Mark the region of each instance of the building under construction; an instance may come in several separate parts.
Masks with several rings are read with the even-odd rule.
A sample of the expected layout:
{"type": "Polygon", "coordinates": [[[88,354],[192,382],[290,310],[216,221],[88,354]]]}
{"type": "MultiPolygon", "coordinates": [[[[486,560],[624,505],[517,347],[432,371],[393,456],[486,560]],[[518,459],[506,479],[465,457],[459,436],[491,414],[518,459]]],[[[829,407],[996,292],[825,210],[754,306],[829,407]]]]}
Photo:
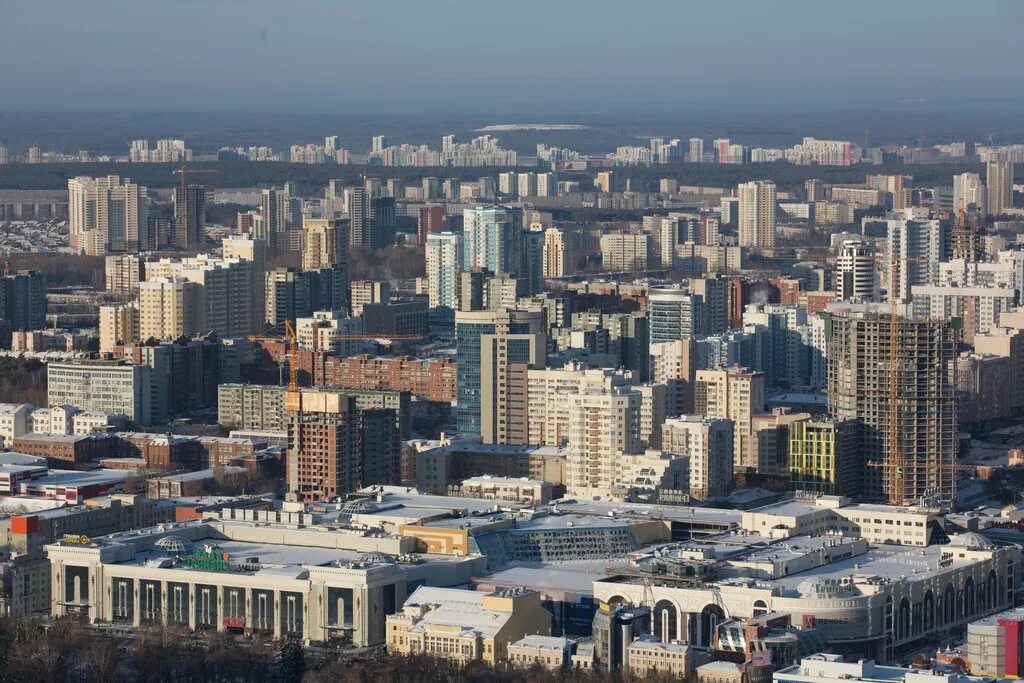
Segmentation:
{"type": "Polygon", "coordinates": [[[828,316],[826,326],[829,362],[828,397],[832,418],[840,420],[856,420],[861,424],[859,442],[865,467],[864,493],[869,499],[910,505],[922,499],[946,503],[954,500],[956,487],[957,419],[954,387],[950,367],[955,354],[955,330],[950,322],[899,317],[895,325],[888,314],[852,312],[828,316]]]}

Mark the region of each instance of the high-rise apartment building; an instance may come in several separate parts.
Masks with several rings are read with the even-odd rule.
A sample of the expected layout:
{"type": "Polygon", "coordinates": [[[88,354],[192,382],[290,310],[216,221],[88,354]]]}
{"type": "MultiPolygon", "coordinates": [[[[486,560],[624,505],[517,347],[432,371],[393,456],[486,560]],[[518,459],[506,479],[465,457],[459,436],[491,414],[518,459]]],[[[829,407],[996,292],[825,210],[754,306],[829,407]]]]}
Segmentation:
{"type": "Polygon", "coordinates": [[[480,334],[480,373],[481,435],[484,443],[513,444],[529,444],[529,426],[528,373],[530,369],[546,367],[546,336],[543,332],[515,333],[480,334]]]}
{"type": "Polygon", "coordinates": [[[134,302],[99,307],[99,353],[111,353],[116,345],[132,343],[139,340],[140,325],[139,310],[139,303],[134,302]]]}
{"type": "Polygon", "coordinates": [[[288,436],[287,480],[288,489],[302,500],[315,501],[326,501],[354,490],[359,482],[357,432],[357,411],[354,399],[341,393],[321,391],[311,392],[285,392],[285,408],[288,436]]]}
{"type": "Polygon", "coordinates": [[[764,411],[765,374],[738,367],[697,370],[694,390],[695,413],[708,417],[728,418],[734,422],[734,465],[736,469],[757,468],[752,443],[752,416],[764,411]]]}
{"type": "Polygon", "coordinates": [[[481,365],[483,356],[482,345],[484,336],[496,335],[500,338],[507,335],[523,335],[543,332],[543,312],[508,311],[457,311],[455,319],[457,346],[457,424],[460,432],[480,435],[482,422],[482,383],[491,379],[483,377],[481,365]]]}
{"type": "Polygon", "coordinates": [[[543,278],[560,278],[569,275],[571,271],[568,261],[566,239],[563,231],[556,228],[548,228],[544,233],[542,256],[543,260],[543,278]]]}
{"type": "Polygon", "coordinates": [[[0,276],[0,319],[7,321],[13,331],[39,330],[46,327],[47,302],[46,297],[47,279],[45,273],[29,270],[23,270],[10,274],[0,276]]]}
{"type": "Polygon", "coordinates": [[[690,138],[687,160],[692,163],[699,163],[703,161],[704,149],[704,140],[701,138],[690,138]]]}
{"type": "Polygon", "coordinates": [[[145,279],[144,270],[145,258],[137,254],[118,254],[105,257],[105,290],[109,293],[127,297],[134,296],[138,291],[139,283],[145,279]]]}
{"type": "Polygon", "coordinates": [[[71,248],[78,253],[89,255],[104,255],[108,253],[136,252],[149,246],[140,242],[140,235],[145,233],[149,217],[146,188],[132,183],[127,179],[112,175],[104,178],[93,178],[82,176],[68,180],[69,236],[71,248]]]}
{"type": "Polygon", "coordinates": [[[594,390],[610,391],[614,388],[627,386],[631,381],[630,374],[622,371],[602,368],[588,369],[583,363],[571,362],[560,368],[537,368],[528,370],[529,444],[563,446],[567,444],[569,436],[569,412],[568,395],[594,390]]]}
{"type": "Polygon", "coordinates": [[[418,231],[420,243],[424,245],[427,241],[429,234],[443,232],[444,228],[445,210],[444,206],[438,205],[420,206],[418,214],[418,231]]]}
{"type": "Polygon", "coordinates": [[[302,270],[317,270],[323,268],[336,268],[348,272],[348,260],[349,238],[348,233],[349,221],[342,219],[325,219],[303,218],[302,270]]]}
{"type": "Polygon", "coordinates": [[[812,492],[817,494],[856,497],[862,493],[864,463],[860,456],[856,422],[848,421],[822,421],[800,420],[788,425],[788,444],[787,455],[791,490],[812,492]]]}
{"type": "Polygon", "coordinates": [[[648,310],[650,337],[651,344],[683,339],[707,333],[706,326],[706,316],[703,297],[681,288],[666,288],[652,288],[648,294],[648,310]]]}
{"type": "Polygon", "coordinates": [[[953,212],[970,210],[972,208],[983,214],[987,213],[987,192],[986,187],[978,173],[964,173],[953,176],[953,212]]]}
{"type": "Polygon", "coordinates": [[[852,302],[870,302],[876,300],[875,262],[873,250],[867,242],[857,239],[843,240],[838,252],[835,270],[835,297],[837,301],[852,302]]]}
{"type": "Polygon", "coordinates": [[[739,211],[738,224],[739,245],[758,248],[771,247],[775,246],[776,228],[776,187],[773,181],[754,181],[738,185],[739,211]]]}
{"type": "Polygon", "coordinates": [[[911,208],[900,212],[892,212],[886,221],[888,235],[886,259],[883,270],[887,280],[888,296],[902,303],[910,302],[912,286],[936,284],[940,262],[947,260],[950,253],[950,225],[946,220],[923,218],[911,208]],[[892,259],[896,259],[896,283],[888,282],[892,272],[892,259]]]}
{"type": "Polygon", "coordinates": [[[184,335],[189,337],[202,331],[204,305],[202,288],[196,283],[180,277],[172,278],[153,278],[139,284],[139,339],[146,340],[152,338],[158,341],[172,341],[184,335]]]}
{"type": "Polygon", "coordinates": [[[617,387],[609,389],[588,387],[578,393],[568,395],[569,424],[566,469],[566,486],[571,495],[583,497],[608,496],[620,480],[622,455],[640,452],[639,432],[642,397],[639,392],[617,387]]]}
{"type": "Polygon", "coordinates": [[[193,250],[202,249],[206,242],[205,228],[206,218],[206,187],[201,185],[189,185],[183,188],[177,187],[174,191],[174,204],[173,209],[174,221],[173,240],[174,246],[184,250],[193,250]]]}
{"type": "Polygon", "coordinates": [[[618,232],[601,235],[600,242],[603,269],[612,272],[636,272],[648,270],[651,248],[650,236],[646,234],[626,232],[618,232]]]}
{"type": "Polygon", "coordinates": [[[464,268],[480,267],[495,273],[519,274],[522,269],[522,252],[523,248],[522,227],[522,216],[519,210],[506,207],[488,206],[479,206],[466,209],[463,213],[463,255],[462,264],[464,268]]]}
{"type": "Polygon", "coordinates": [[[895,338],[891,336],[889,316],[869,313],[831,316],[831,325],[827,337],[829,371],[827,392],[831,417],[837,420],[855,420],[860,423],[859,450],[867,466],[863,470],[865,496],[877,500],[901,500],[907,503],[933,496],[947,503],[955,498],[956,474],[952,467],[958,450],[956,400],[949,366],[955,355],[954,332],[945,321],[899,318],[895,338]],[[902,496],[890,490],[893,452],[902,453],[902,496]],[[892,345],[895,345],[896,367],[892,368],[892,345]],[[897,441],[891,444],[892,433],[897,441]]]}
{"type": "Polygon", "coordinates": [[[260,264],[249,260],[219,258],[201,254],[194,258],[178,259],[164,259],[148,262],[146,266],[146,279],[179,277],[199,285],[199,329],[205,332],[213,332],[223,338],[258,334],[264,329],[261,287],[262,271],[260,264]]]}
{"type": "Polygon", "coordinates": [[[825,198],[825,192],[824,185],[820,179],[807,179],[804,184],[806,201],[811,202],[823,201],[825,198]]]}
{"type": "Polygon", "coordinates": [[[711,497],[727,496],[732,491],[734,466],[733,422],[729,419],[694,415],[683,415],[666,421],[662,427],[662,450],[667,453],[689,456],[690,485],[689,494],[698,500],[704,501],[711,497]]]}
{"type": "Polygon", "coordinates": [[[427,234],[425,254],[429,308],[434,309],[443,307],[455,311],[458,307],[459,281],[462,236],[449,232],[427,234]]]}
{"type": "Polygon", "coordinates": [[[261,198],[260,221],[254,221],[252,236],[264,240],[273,250],[284,250],[287,246],[284,235],[287,231],[286,216],[286,194],[283,189],[275,188],[261,190],[261,198]]]}
{"type": "Polygon", "coordinates": [[[987,209],[989,214],[998,215],[1013,207],[1013,188],[1014,166],[1013,162],[1007,161],[989,161],[986,165],[987,209]]]}
{"type": "Polygon", "coordinates": [[[363,280],[352,282],[350,286],[351,310],[352,316],[361,316],[366,305],[371,304],[389,303],[391,295],[390,283],[386,281],[363,280]]]}
{"type": "Polygon", "coordinates": [[[693,338],[686,338],[650,344],[651,370],[651,381],[666,385],[666,415],[670,417],[691,413],[694,409],[694,388],[697,366],[696,343],[693,338]]]}

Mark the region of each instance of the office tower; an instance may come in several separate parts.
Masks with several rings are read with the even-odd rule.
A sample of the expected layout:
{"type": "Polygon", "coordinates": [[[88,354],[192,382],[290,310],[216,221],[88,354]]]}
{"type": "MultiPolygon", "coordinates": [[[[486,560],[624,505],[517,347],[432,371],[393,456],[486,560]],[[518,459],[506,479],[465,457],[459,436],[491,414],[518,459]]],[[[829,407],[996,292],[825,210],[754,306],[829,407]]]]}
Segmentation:
{"type": "Polygon", "coordinates": [[[620,190],[619,189],[616,176],[613,171],[601,171],[596,176],[595,181],[595,185],[600,192],[607,193],[612,193],[620,190]]]}
{"type": "Polygon", "coordinates": [[[418,214],[418,231],[419,239],[421,244],[426,244],[428,239],[428,234],[443,232],[444,228],[445,210],[443,206],[438,205],[420,206],[418,214]]]}
{"type": "Polygon", "coordinates": [[[739,231],[739,246],[767,248],[775,246],[776,222],[776,187],[773,181],[753,181],[738,185],[739,213],[738,221],[739,231]]]}
{"type": "Polygon", "coordinates": [[[354,398],[337,392],[315,391],[289,392],[285,393],[288,438],[287,479],[288,490],[304,501],[326,501],[356,489],[359,482],[357,411],[354,398]]]}
{"type": "Polygon", "coordinates": [[[175,188],[174,195],[174,229],[173,234],[174,246],[184,250],[193,250],[202,249],[206,242],[205,228],[206,218],[206,187],[201,185],[189,185],[183,188],[175,188]]]}
{"type": "Polygon", "coordinates": [[[533,334],[543,332],[543,313],[519,311],[460,311],[456,312],[455,321],[457,344],[457,422],[459,431],[466,434],[481,435],[482,384],[485,380],[481,373],[482,353],[481,349],[482,337],[495,334],[500,338],[509,335],[533,334]]]}
{"type": "Polygon", "coordinates": [[[689,282],[689,288],[692,293],[701,297],[703,304],[703,334],[718,334],[726,331],[728,327],[728,280],[722,277],[709,277],[707,278],[691,278],[689,282]]]}
{"type": "Polygon", "coordinates": [[[275,188],[261,190],[261,204],[260,215],[262,220],[254,223],[252,236],[264,240],[272,250],[280,251],[286,248],[283,235],[286,231],[286,199],[284,190],[275,188]]]}
{"type": "Polygon", "coordinates": [[[0,319],[7,321],[12,331],[27,331],[44,329],[46,325],[46,295],[47,279],[44,273],[28,270],[20,270],[15,273],[0,276],[0,319]]]}
{"type": "Polygon", "coordinates": [[[124,414],[133,426],[144,427],[154,424],[163,424],[166,420],[166,402],[162,400],[168,388],[155,380],[151,366],[140,364],[127,364],[122,361],[96,360],[80,360],[68,362],[52,362],[47,365],[47,400],[49,405],[60,405],[69,404],[86,411],[124,414]]]}
{"type": "Polygon", "coordinates": [[[370,200],[370,219],[371,233],[370,246],[375,249],[382,248],[394,243],[397,223],[396,205],[394,197],[376,197],[370,200]]]}
{"type": "Polygon", "coordinates": [[[653,382],[666,385],[666,414],[670,417],[690,413],[694,411],[694,388],[697,366],[696,344],[692,337],[650,344],[650,375],[653,382]]]}
{"type": "Polygon", "coordinates": [[[683,289],[675,288],[652,288],[648,295],[648,310],[650,337],[651,344],[682,339],[699,335],[706,334],[706,317],[703,297],[683,289]]]}
{"type": "Polygon", "coordinates": [[[990,215],[999,215],[1013,208],[1013,190],[1014,164],[1010,161],[989,161],[986,165],[987,209],[990,215]]]}
{"type": "Polygon", "coordinates": [[[427,235],[425,253],[429,308],[433,309],[443,307],[453,311],[458,308],[461,239],[460,235],[448,232],[434,232],[427,235]]]}
{"type": "Polygon", "coordinates": [[[128,297],[133,296],[137,293],[140,281],[144,279],[144,257],[137,254],[106,255],[105,262],[105,290],[109,293],[128,297]]]}
{"type": "Polygon", "coordinates": [[[458,275],[458,292],[457,299],[459,311],[480,311],[485,309],[485,298],[486,282],[491,273],[483,268],[473,268],[461,271],[458,275]]]}
{"type": "Polygon", "coordinates": [[[946,220],[918,218],[912,209],[901,212],[893,212],[892,217],[886,220],[888,234],[886,260],[882,271],[887,280],[888,296],[902,303],[910,302],[913,285],[936,285],[940,262],[947,260],[950,252],[950,225],[946,220]],[[893,257],[896,261],[896,283],[888,282],[891,276],[893,257]]]}
{"type": "Polygon", "coordinates": [[[949,368],[955,353],[955,331],[945,321],[899,318],[895,340],[890,334],[890,316],[877,314],[833,315],[827,341],[829,370],[827,391],[831,418],[838,420],[857,420],[860,424],[859,449],[864,459],[865,495],[874,500],[902,501],[908,504],[932,494],[947,503],[955,498],[956,474],[952,467],[958,450],[956,399],[949,368]],[[891,456],[894,451],[902,453],[903,492],[893,492],[890,486],[891,456]],[[895,379],[891,374],[891,346],[894,342],[896,358],[895,379]],[[891,443],[890,436],[893,426],[897,443],[891,443]]]}
{"type": "Polygon", "coordinates": [[[426,202],[438,199],[440,184],[439,179],[435,177],[424,177],[421,182],[422,186],[423,198],[426,202]]]}
{"type": "Polygon", "coordinates": [[[837,301],[852,302],[870,302],[876,300],[875,274],[875,266],[873,249],[867,242],[857,239],[843,240],[836,260],[835,277],[835,297],[837,301]]]}
{"type": "Polygon", "coordinates": [[[586,386],[580,392],[566,396],[569,415],[568,440],[566,460],[566,486],[571,495],[587,498],[610,495],[611,491],[620,480],[622,455],[640,452],[639,434],[642,397],[639,392],[623,387],[610,388],[586,386]]]}
{"type": "Polygon", "coordinates": [[[648,235],[639,233],[621,232],[601,235],[600,242],[603,269],[612,272],[636,272],[648,270],[651,246],[651,241],[648,235]]]}
{"type": "Polygon", "coordinates": [[[522,248],[522,253],[519,267],[514,271],[517,277],[521,282],[519,290],[519,296],[531,296],[544,291],[544,253],[545,235],[543,231],[531,230],[521,232],[522,248]]]}
{"type": "Polygon", "coordinates": [[[659,268],[671,269],[675,266],[676,248],[680,241],[678,218],[671,218],[655,218],[655,224],[652,230],[653,241],[652,258],[659,268]]]}
{"type": "Polygon", "coordinates": [[[811,202],[821,201],[825,199],[825,192],[823,182],[819,179],[807,179],[804,184],[806,201],[811,202]]]}
{"type": "Polygon", "coordinates": [[[136,252],[149,245],[140,244],[140,231],[144,233],[149,219],[146,189],[114,175],[103,178],[93,178],[82,176],[68,180],[68,201],[70,246],[75,252],[90,255],[103,255],[110,253],[136,252]]]}
{"type": "Polygon", "coordinates": [[[556,228],[549,228],[544,232],[543,251],[542,255],[543,261],[543,278],[560,278],[569,275],[571,271],[568,263],[566,239],[564,233],[556,228]]]}
{"type": "Polygon", "coordinates": [[[987,213],[987,193],[986,186],[982,183],[980,175],[976,173],[965,173],[953,176],[953,212],[965,211],[973,209],[983,214],[987,213]]]}
{"type": "Polygon", "coordinates": [[[370,198],[365,188],[351,187],[345,189],[345,203],[347,208],[349,220],[349,236],[351,245],[355,246],[372,247],[374,239],[372,232],[372,226],[370,210],[370,198]]]}
{"type": "Polygon", "coordinates": [[[132,343],[139,340],[140,321],[139,316],[139,303],[134,301],[129,303],[104,306],[99,306],[99,353],[111,353],[116,345],[132,343]]]}
{"type": "Polygon", "coordinates": [[[200,286],[194,282],[178,277],[173,278],[154,278],[139,284],[139,337],[143,340],[154,339],[158,341],[173,340],[184,335],[190,337],[202,331],[204,305],[200,286]]]}
{"type": "Polygon", "coordinates": [[[387,139],[385,135],[379,135],[377,136],[373,136],[371,140],[371,154],[380,154],[387,146],[387,139]]]}
{"type": "Polygon", "coordinates": [[[529,442],[529,432],[528,369],[543,368],[546,364],[546,335],[542,332],[514,334],[502,333],[480,335],[480,433],[484,443],[511,444],[525,444],[529,442]]]}
{"type": "Polygon", "coordinates": [[[762,372],[752,372],[748,368],[734,367],[707,370],[696,371],[694,394],[695,413],[708,417],[728,418],[734,422],[734,465],[736,469],[757,468],[751,441],[752,433],[752,416],[764,412],[764,400],[765,376],[762,372]]]}
{"type": "Polygon", "coordinates": [[[856,423],[849,421],[822,421],[800,420],[789,424],[787,456],[791,490],[812,492],[817,494],[843,496],[854,498],[861,494],[864,477],[864,463],[860,456],[856,423]]]}
{"type": "Polygon", "coordinates": [[[689,494],[696,499],[705,502],[708,498],[727,496],[733,488],[734,461],[733,423],[730,419],[693,415],[682,416],[666,420],[662,428],[662,450],[667,453],[689,456],[690,485],[689,494]]]}
{"type": "Polygon", "coordinates": [[[689,138],[689,147],[687,161],[694,163],[699,163],[703,161],[704,147],[704,140],[701,138],[689,138]]]}
{"type": "Polygon", "coordinates": [[[520,211],[506,207],[486,206],[478,206],[466,209],[463,213],[463,255],[462,264],[464,268],[480,267],[495,273],[505,273],[518,274],[521,268],[522,250],[522,217],[520,211]]]}

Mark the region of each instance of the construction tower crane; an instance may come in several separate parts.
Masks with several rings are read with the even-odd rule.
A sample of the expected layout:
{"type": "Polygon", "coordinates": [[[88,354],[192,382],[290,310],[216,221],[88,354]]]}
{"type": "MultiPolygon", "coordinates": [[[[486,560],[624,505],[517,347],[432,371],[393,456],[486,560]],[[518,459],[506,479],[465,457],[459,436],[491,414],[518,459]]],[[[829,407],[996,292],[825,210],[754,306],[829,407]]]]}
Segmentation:
{"type": "Polygon", "coordinates": [[[274,334],[253,335],[248,337],[248,340],[256,342],[265,341],[282,342],[286,344],[286,357],[288,361],[289,369],[289,392],[298,392],[297,377],[298,363],[297,340],[297,336],[291,320],[285,320],[283,327],[283,334],[276,335],[274,334]]]}
{"type": "Polygon", "coordinates": [[[203,174],[218,173],[218,169],[191,168],[184,165],[172,171],[173,174],[180,176],[180,182],[181,196],[185,197],[186,181],[186,176],[189,174],[203,174]]]}

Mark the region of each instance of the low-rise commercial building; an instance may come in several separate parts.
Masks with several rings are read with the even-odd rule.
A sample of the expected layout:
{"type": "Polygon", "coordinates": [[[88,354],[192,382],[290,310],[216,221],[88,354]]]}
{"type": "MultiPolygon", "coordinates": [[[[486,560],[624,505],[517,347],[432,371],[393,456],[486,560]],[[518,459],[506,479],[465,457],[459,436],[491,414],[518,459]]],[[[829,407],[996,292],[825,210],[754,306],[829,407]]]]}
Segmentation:
{"type": "Polygon", "coordinates": [[[493,664],[508,660],[509,645],[528,635],[550,636],[551,615],[541,607],[538,593],[522,589],[504,589],[488,594],[464,590],[420,587],[406,600],[401,612],[387,617],[387,644],[389,652],[396,654],[422,654],[450,659],[460,663],[478,660],[493,664]]]}

